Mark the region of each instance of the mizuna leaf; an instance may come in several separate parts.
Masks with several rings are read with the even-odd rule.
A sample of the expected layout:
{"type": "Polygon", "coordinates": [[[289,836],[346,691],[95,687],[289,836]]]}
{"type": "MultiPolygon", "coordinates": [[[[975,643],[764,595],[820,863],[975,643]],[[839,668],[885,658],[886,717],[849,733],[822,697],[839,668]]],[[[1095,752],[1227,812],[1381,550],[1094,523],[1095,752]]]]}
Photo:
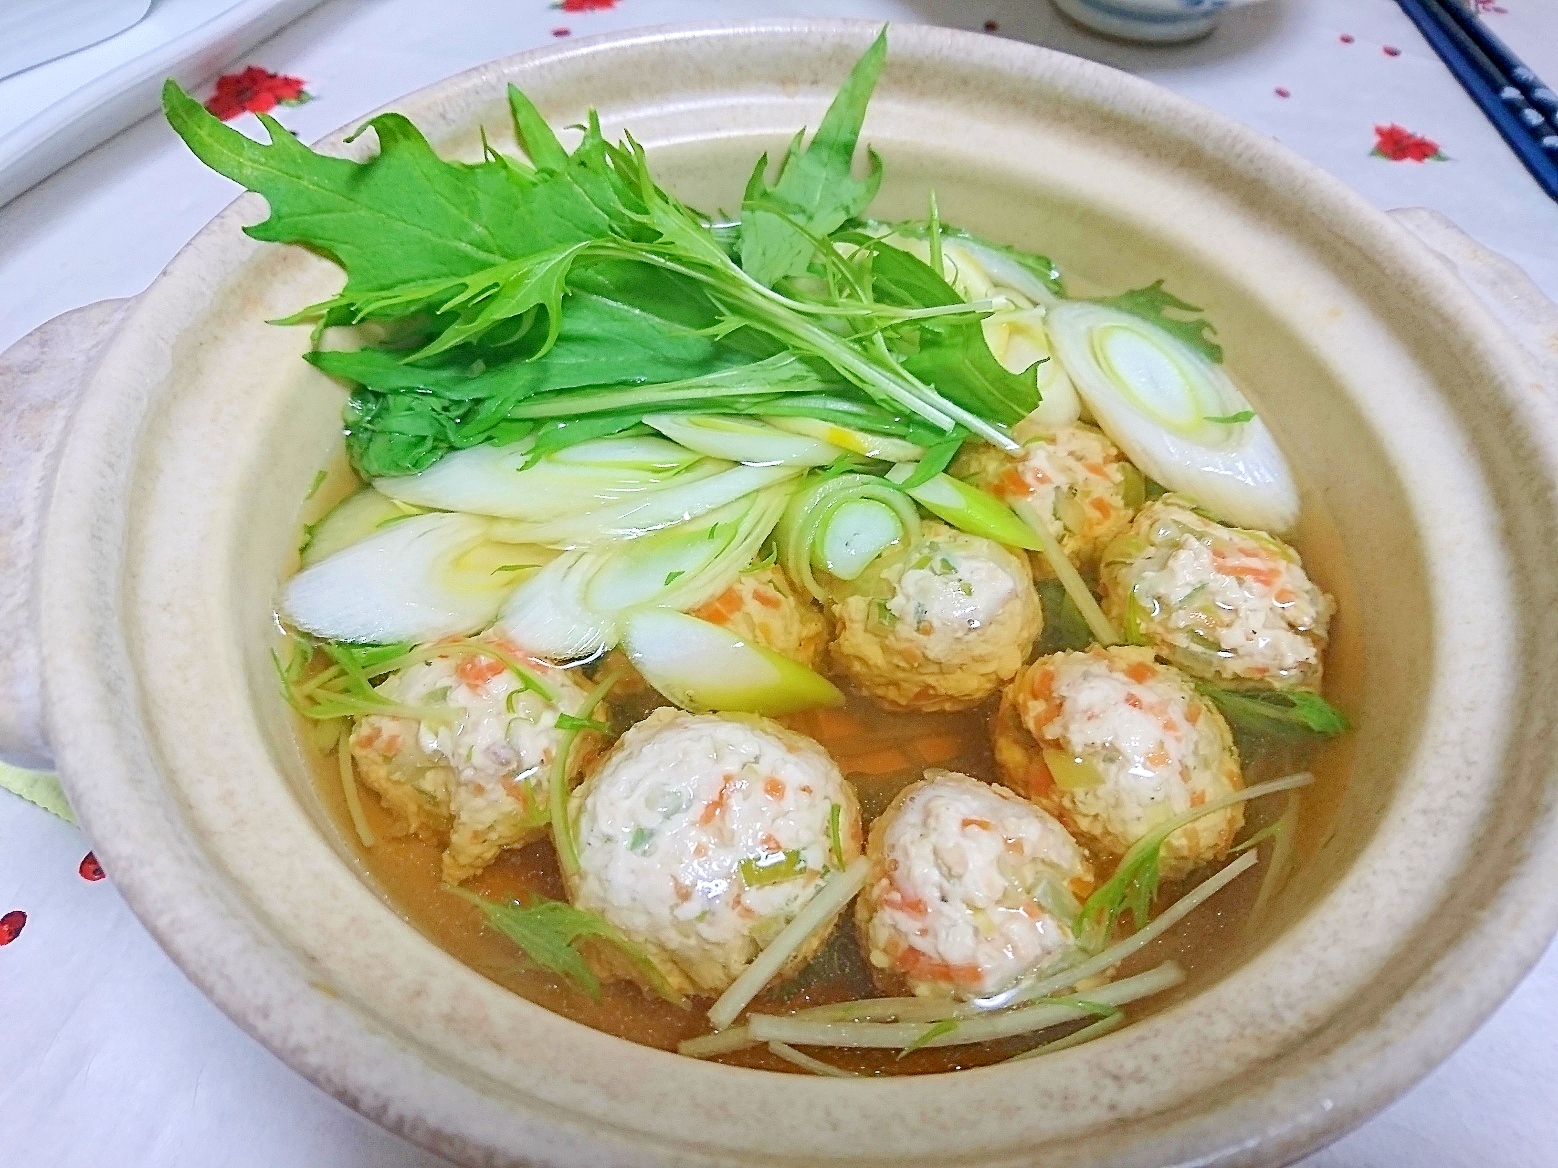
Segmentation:
{"type": "Polygon", "coordinates": [[[450,888],[452,892],[480,908],[488,924],[514,942],[532,962],[568,980],[597,1000],[602,996],[599,981],[578,949],[582,942],[604,943],[616,950],[644,977],[646,983],[667,1000],[679,1000],[649,956],[603,917],[563,902],[531,894],[524,902],[498,903],[458,888],[450,888]]]}
{"type": "Polygon", "coordinates": [[[1186,302],[1164,290],[1161,279],[1146,287],[1128,291],[1112,297],[1093,298],[1093,302],[1138,316],[1171,334],[1215,363],[1222,363],[1224,349],[1213,339],[1216,328],[1203,317],[1188,318],[1167,315],[1171,311],[1182,313],[1199,313],[1203,310],[1186,302]]]}
{"type": "Polygon", "coordinates": [[[562,171],[568,166],[569,156],[551,128],[528,97],[511,83],[507,92],[518,141],[538,171],[562,171]]]}
{"type": "Polygon", "coordinates": [[[270,138],[269,145],[254,141],[214,117],[170,80],[163,88],[163,108],[171,126],[205,164],[264,197],[271,208],[269,218],[244,230],[258,240],[303,244],[334,258],[348,271],[344,299],[416,283],[466,275],[551,248],[602,237],[609,225],[605,214],[567,178],[537,181],[521,174],[511,162],[495,158],[476,164],[442,161],[419,131],[400,114],[382,114],[367,124],[379,138],[379,155],[365,164],[315,153],[268,115],[258,115],[270,138]]]}
{"type": "MultiPolygon", "coordinates": [[[[1029,372],[1014,374],[1003,368],[990,351],[979,316],[948,316],[909,322],[892,330],[892,342],[900,350],[903,367],[956,404],[989,418],[1009,423],[1024,417],[1039,404],[1036,378],[1029,372]]],[[[956,290],[920,259],[906,251],[885,246],[875,249],[871,259],[871,292],[882,302],[905,307],[923,308],[958,304],[962,300],[956,290]]]]}
{"type": "Polygon", "coordinates": [[[1317,694],[1306,691],[1235,691],[1207,683],[1197,683],[1197,689],[1215,703],[1231,724],[1246,731],[1286,734],[1312,734],[1324,737],[1336,737],[1352,727],[1345,714],[1317,694]]]}
{"type": "Polygon", "coordinates": [[[810,143],[802,150],[799,134],[789,147],[774,185],[767,188],[762,173],[765,160],[760,160],[747,189],[743,208],[739,248],[742,268],[756,281],[771,286],[783,277],[805,273],[812,259],[815,245],[787,219],[823,237],[862,212],[875,196],[881,181],[881,160],[871,151],[869,174],[859,180],[852,175],[853,160],[867,106],[886,58],[886,27],[856,64],[827,111],[810,143]]]}

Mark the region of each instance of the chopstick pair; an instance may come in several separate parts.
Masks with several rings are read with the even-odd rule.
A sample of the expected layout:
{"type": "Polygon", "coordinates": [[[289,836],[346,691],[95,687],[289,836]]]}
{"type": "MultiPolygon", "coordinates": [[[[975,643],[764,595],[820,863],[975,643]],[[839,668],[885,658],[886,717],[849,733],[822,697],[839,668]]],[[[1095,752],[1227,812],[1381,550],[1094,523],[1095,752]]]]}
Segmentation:
{"type": "Polygon", "coordinates": [[[1459,0],[1396,0],[1433,49],[1515,153],[1532,176],[1549,196],[1558,201],[1558,95],[1528,68],[1459,0]]]}

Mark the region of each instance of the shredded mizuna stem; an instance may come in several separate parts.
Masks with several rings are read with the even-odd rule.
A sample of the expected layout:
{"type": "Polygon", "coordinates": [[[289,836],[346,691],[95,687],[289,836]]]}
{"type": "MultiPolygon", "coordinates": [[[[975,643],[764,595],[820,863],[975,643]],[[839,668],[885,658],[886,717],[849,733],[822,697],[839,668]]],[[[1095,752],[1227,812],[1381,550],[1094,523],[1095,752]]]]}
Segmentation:
{"type": "Polygon", "coordinates": [[[1040,550],[1098,642],[1105,646],[1120,644],[1121,638],[1069,559],[1062,551],[1049,528],[1032,504],[1024,499],[1011,504],[1012,509],[1034,533],[1041,546],[1040,550]]]}
{"type": "MultiPolygon", "coordinates": [[[[1134,883],[1150,874],[1155,889],[1158,858],[1162,845],[1177,831],[1190,823],[1245,801],[1308,785],[1314,781],[1312,773],[1302,772],[1228,793],[1160,824],[1133,845],[1121,859],[1109,881],[1094,891],[1079,913],[1075,929],[1084,948],[1093,948],[1092,933],[1101,932],[1097,943],[1102,944],[1111,932],[1134,883]]],[[[1133,912],[1140,926],[1144,910],[1133,912]]]]}
{"type": "MultiPolygon", "coordinates": [[[[577,724],[574,729],[566,730],[559,742],[548,800],[553,844],[565,878],[570,882],[579,872],[578,852],[567,815],[569,756],[579,733],[577,724]]],[[[606,666],[574,717],[587,720],[614,687],[626,674],[629,667],[621,661],[606,666]]]]}
{"type": "Polygon", "coordinates": [[[741,1025],[682,1041],[678,1046],[678,1053],[688,1057],[703,1058],[745,1049],[758,1044],[750,1034],[746,1025],[741,1025]]]}
{"type": "MultiPolygon", "coordinates": [[[[529,689],[545,701],[553,702],[557,699],[550,687],[537,675],[510,654],[487,643],[471,640],[462,640],[430,645],[414,651],[405,658],[406,663],[432,660],[441,657],[485,656],[501,663],[517,677],[525,688],[529,689]]],[[[399,662],[391,662],[377,668],[376,673],[388,673],[399,667],[399,662]]]]}
{"type": "Polygon", "coordinates": [[[939,216],[939,208],[936,194],[933,189],[929,195],[928,222],[928,244],[930,259],[930,267],[937,277],[945,277],[942,247],[941,226],[939,216]]]}
{"type": "Polygon", "coordinates": [[[296,683],[293,688],[294,697],[302,698],[318,687],[336,679],[342,675],[343,671],[339,665],[331,665],[307,680],[296,683]]]}
{"type": "Polygon", "coordinates": [[[720,997],[709,1011],[710,1024],[717,1031],[728,1028],[741,1012],[773,978],[788,960],[819,929],[828,923],[865,884],[870,867],[868,859],[857,857],[842,873],[834,873],[824,879],[821,887],[789,923],[753,961],[720,997]]]}
{"type": "MultiPolygon", "coordinates": [[[[1252,851],[1238,858],[1186,895],[1145,928],[1090,959],[1026,986],[1020,985],[996,998],[964,1002],[910,998],[865,999],[809,1008],[781,1020],[814,1028],[853,1024],[897,1026],[901,1041],[882,1044],[889,1047],[905,1045],[923,1034],[926,1025],[953,1018],[963,1023],[982,1018],[1005,1017],[1015,1007],[1036,1001],[1108,970],[1167,932],[1193,910],[1255,864],[1257,856],[1252,851]],[[889,1024],[874,1019],[894,1019],[889,1024]]],[[[678,1052],[693,1057],[709,1057],[755,1045],[764,1036],[753,1031],[751,1018],[746,1025],[684,1041],[678,1052]]],[[[1089,992],[1089,1000],[1110,1003],[1112,986],[1089,992]]],[[[769,1035],[771,1040],[797,1041],[780,1035],[769,1035]]],[[[1089,1011],[1083,1010],[1071,1016],[1084,1017],[1089,1011]]],[[[931,1045],[950,1045],[946,1039],[931,1045]]]]}
{"type": "Polygon", "coordinates": [[[1008,995],[1003,995],[1004,1000],[991,1003],[992,1008],[1007,1007],[1046,996],[1103,973],[1161,936],[1207,899],[1255,864],[1255,853],[1245,853],[1181,898],[1147,926],[1089,959],[1008,995]]]}
{"type": "Polygon", "coordinates": [[[350,728],[343,727],[337,743],[338,765],[341,787],[351,821],[361,843],[367,848],[373,847],[376,841],[366,819],[355,777],[350,747],[350,728]]]}
{"type": "Polygon", "coordinates": [[[808,1008],[796,1012],[792,1017],[822,1022],[874,1021],[933,1022],[955,1018],[974,1017],[990,1013],[989,1009],[970,1003],[932,997],[896,997],[857,1000],[808,1008]]]}
{"type": "Polygon", "coordinates": [[[1015,1062],[1053,1053],[1091,1041],[1124,1025],[1127,1019],[1123,1012],[1117,1012],[1094,1022],[1060,1038],[1043,1043],[1027,1051],[1018,1054],[1004,1061],[1015,1062]]]}
{"type": "Polygon", "coordinates": [[[786,1061],[816,1074],[831,1077],[866,1077],[857,1072],[837,1067],[799,1051],[785,1043],[774,1041],[767,1044],[769,1051],[786,1061]]]}
{"type": "Polygon", "coordinates": [[[1245,919],[1246,932],[1262,920],[1271,899],[1282,886],[1291,868],[1295,845],[1295,831],[1300,795],[1296,790],[1290,794],[1282,814],[1273,826],[1272,845],[1267,867],[1252,906],[1245,919]]]}
{"type": "Polygon", "coordinates": [[[1184,981],[1185,975],[1181,967],[1171,960],[1146,972],[1089,991],[1086,1000],[1041,1001],[1019,1009],[1006,1010],[983,1017],[959,1020],[956,1028],[927,1037],[927,1026],[920,1023],[818,1023],[787,1016],[753,1015],[747,1020],[747,1029],[754,1039],[810,1046],[833,1046],[872,1049],[900,1049],[922,1040],[927,1047],[973,1044],[1035,1032],[1062,1023],[1096,1015],[1101,1007],[1117,1007],[1160,992],[1184,981]]]}

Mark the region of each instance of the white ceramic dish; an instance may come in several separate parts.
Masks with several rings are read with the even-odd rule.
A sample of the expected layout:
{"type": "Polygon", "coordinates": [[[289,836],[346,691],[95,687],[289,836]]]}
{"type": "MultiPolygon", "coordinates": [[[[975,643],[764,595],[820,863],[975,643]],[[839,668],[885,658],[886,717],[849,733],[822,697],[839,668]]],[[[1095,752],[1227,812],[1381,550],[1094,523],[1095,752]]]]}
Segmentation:
{"type": "MultiPolygon", "coordinates": [[[[987,37],[901,26],[865,133],[887,160],[886,214],[917,210],[934,182],[945,217],[1054,255],[1063,268],[1104,286],[1132,287],[1164,275],[1216,320],[1230,360],[1307,482],[1306,505],[1330,511],[1344,562],[1337,676],[1360,727],[1332,829],[1294,876],[1271,919],[1197,995],[1099,1042],[1033,1062],[944,1076],[843,1083],[697,1063],[588,1030],[519,999],[453,960],[404,922],[363,879],[316,796],[269,669],[267,631],[277,582],[289,566],[303,494],[338,442],[339,391],[297,359],[308,337],[262,321],[333,291],[340,274],[316,256],[255,244],[238,230],[264,213],[247,195],[214,221],[134,303],[94,306],[46,328],[9,362],[17,381],[0,401],[0,628],[16,663],[0,684],[0,740],[8,757],[56,761],[92,842],[131,905],[197,985],[298,1070],[373,1118],[460,1161],[476,1164],[1281,1164],[1355,1124],[1429,1070],[1497,1004],[1558,926],[1558,785],[1550,737],[1558,706],[1558,419],[1527,356],[1444,264],[1398,225],[1268,140],[1141,82],[1082,61],[987,37]]],[[[560,125],[598,105],[609,131],[631,126],[672,188],[704,206],[733,202],[752,156],[814,121],[874,26],[808,20],[652,31],[558,46],[477,69],[396,103],[446,152],[473,152],[481,124],[502,143],[504,82],[514,80],[560,125]]]]}

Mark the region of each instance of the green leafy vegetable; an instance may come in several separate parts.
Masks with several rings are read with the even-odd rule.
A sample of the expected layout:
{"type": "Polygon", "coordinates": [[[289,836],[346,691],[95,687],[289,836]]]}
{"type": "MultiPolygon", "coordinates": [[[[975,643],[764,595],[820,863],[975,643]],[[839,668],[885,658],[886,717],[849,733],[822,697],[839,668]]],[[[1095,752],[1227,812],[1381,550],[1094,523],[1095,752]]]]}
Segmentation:
{"type": "Polygon", "coordinates": [[[1213,325],[1203,317],[1186,319],[1182,316],[1170,316],[1168,312],[1185,313],[1201,313],[1201,309],[1182,300],[1163,289],[1163,279],[1150,285],[1111,297],[1094,298],[1093,302],[1138,316],[1169,333],[1213,362],[1222,363],[1224,350],[1213,338],[1216,331],[1213,325]]]}
{"type": "Polygon", "coordinates": [[[661,997],[674,1002],[681,1000],[646,953],[601,916],[562,902],[535,895],[506,904],[495,902],[455,886],[447,890],[480,908],[488,925],[512,940],[534,964],[563,977],[597,1000],[601,998],[600,981],[579,949],[583,944],[602,943],[617,951],[661,997]]]}
{"type": "Polygon", "coordinates": [[[1205,421],[1220,424],[1239,424],[1252,421],[1256,416],[1253,410],[1243,410],[1232,414],[1220,416],[1213,416],[1204,418],[1205,421]]]}
{"type": "Polygon", "coordinates": [[[562,178],[541,178],[495,158],[476,164],[446,162],[436,155],[418,130],[400,114],[382,114],[368,123],[379,141],[379,155],[367,164],[313,153],[270,116],[258,114],[271,142],[258,143],[214,117],[170,79],[162,90],[163,109],[172,127],[202,162],[267,198],[271,215],[245,232],[257,240],[303,244],[332,257],[348,272],[347,285],[332,304],[349,305],[365,294],[466,275],[545,250],[598,237],[607,219],[578,187],[562,178]]]}
{"type": "Polygon", "coordinates": [[[802,852],[793,849],[778,853],[771,853],[755,858],[744,858],[738,865],[743,881],[748,888],[756,888],[797,878],[805,873],[806,868],[802,852]]]}
{"type": "MultiPolygon", "coordinates": [[[[558,743],[548,794],[548,816],[554,849],[565,878],[571,879],[577,876],[579,869],[578,851],[574,840],[573,827],[567,816],[571,753],[579,730],[564,728],[563,739],[558,743]]],[[[578,718],[587,719],[629,671],[623,663],[611,662],[603,668],[579,708],[578,718]]]]}
{"type": "MultiPolygon", "coordinates": [[[[1028,372],[1014,374],[1002,367],[988,347],[978,315],[963,314],[917,319],[892,326],[885,341],[900,357],[905,369],[956,403],[1009,424],[1029,414],[1040,403],[1036,379],[1028,372]]],[[[871,292],[881,303],[916,309],[956,306],[962,299],[952,286],[916,255],[870,240],[871,292]]]]}
{"type": "Polygon", "coordinates": [[[927,1026],[923,1033],[912,1041],[901,1048],[898,1057],[900,1059],[926,1046],[935,1039],[955,1032],[959,1026],[959,1021],[954,1018],[948,1018],[927,1026]]]}
{"type": "Polygon", "coordinates": [[[1332,738],[1346,732],[1352,727],[1346,715],[1317,694],[1306,691],[1282,691],[1232,690],[1206,683],[1197,683],[1197,689],[1215,703],[1232,725],[1247,731],[1284,734],[1311,734],[1332,738]]]}
{"type": "Polygon", "coordinates": [[[841,828],[842,808],[839,804],[835,803],[830,806],[829,829],[831,852],[835,864],[841,871],[844,867],[845,863],[841,828]]]}
{"type": "Polygon", "coordinates": [[[918,462],[912,473],[898,485],[909,491],[921,486],[945,470],[955,458],[965,439],[963,435],[955,433],[953,435],[932,445],[918,462]]]}
{"type": "MultiPolygon", "coordinates": [[[[315,354],[316,366],[357,384],[347,408],[348,451],[358,471],[370,477],[402,476],[426,469],[451,449],[532,438],[539,448],[560,449],[580,437],[631,432],[647,411],[699,407],[697,380],[781,357],[801,361],[817,385],[839,399],[826,415],[786,402],[791,413],[834,422],[863,407],[867,417],[846,419],[866,430],[946,436],[956,425],[1009,449],[1012,442],[996,423],[1026,414],[1036,396],[1031,380],[1006,375],[984,345],[978,317],[994,305],[969,305],[914,257],[888,248],[862,266],[839,258],[829,234],[848,227],[876,191],[880,164],[863,180],[849,172],[864,112],[886,51],[881,37],[852,73],[808,147],[792,146],[772,187],[756,175],[736,244],[746,268],[731,260],[731,239],[657,186],[638,143],[609,144],[592,114],[578,148],[568,154],[523,94],[509,94],[516,129],[533,165],[487,149],[481,163],[445,162],[403,117],[385,114],[371,121],[380,152],[363,163],[315,154],[265,118],[270,143],[256,142],[219,122],[173,84],[163,94],[169,122],[203,161],[267,198],[271,216],[250,231],[258,238],[302,244],[339,260],[348,276],[341,294],[288,318],[330,324],[372,319],[384,322],[387,339],[364,352],[315,354]],[[596,394],[590,421],[533,402],[559,390],[596,394]],[[766,286],[816,266],[825,292],[797,298],[766,286]],[[632,385],[645,392],[600,399],[632,385]],[[651,388],[677,386],[662,402],[651,388]]],[[[708,386],[721,411],[761,410],[765,393],[797,389],[791,373],[785,385],[708,386]]]]}
{"type": "Polygon", "coordinates": [[[598,720],[576,716],[566,712],[558,713],[556,724],[559,729],[576,731],[585,730],[606,733],[610,730],[609,724],[598,720]]]}
{"type": "MultiPolygon", "coordinates": [[[[306,359],[325,372],[359,385],[347,407],[348,452],[361,473],[370,478],[396,476],[424,471],[447,452],[487,442],[508,443],[537,432],[540,419],[559,415],[558,410],[524,408],[547,401],[554,391],[606,385],[666,383],[685,388],[700,378],[714,380],[740,367],[741,357],[692,327],[623,302],[587,293],[573,294],[555,343],[538,359],[510,359],[488,368],[466,364],[408,365],[394,352],[374,348],[309,353],[306,359]]],[[[745,393],[781,392],[824,385],[815,375],[791,365],[766,364],[743,377],[741,387],[745,393]]],[[[614,426],[591,425],[589,437],[622,431],[651,409],[664,408],[656,397],[640,394],[596,404],[609,408],[642,403],[638,412],[620,416],[614,426]]]]}
{"type": "Polygon", "coordinates": [[[1314,781],[1313,774],[1303,773],[1261,783],[1226,794],[1159,824],[1136,842],[1121,859],[1111,879],[1098,887],[1083,905],[1073,925],[1078,944],[1085,952],[1098,953],[1108,944],[1119,921],[1129,912],[1138,931],[1147,927],[1161,877],[1159,864],[1162,846],[1176,831],[1190,823],[1244,801],[1309,785],[1314,781]]]}
{"type": "Polygon", "coordinates": [[[761,158],[753,172],[744,197],[739,244],[742,269],[757,282],[770,287],[786,276],[805,274],[813,258],[816,244],[798,226],[815,235],[826,236],[862,212],[875,196],[881,180],[881,162],[871,151],[869,173],[863,180],[852,177],[853,160],[867,106],[886,58],[886,28],[856,64],[831,104],[810,143],[802,150],[802,132],[791,142],[772,188],[766,182],[767,155],[761,158]]]}
{"type": "Polygon", "coordinates": [[[1036,652],[1040,656],[1062,651],[1085,649],[1096,641],[1086,620],[1058,580],[1043,580],[1035,583],[1045,612],[1040,644],[1036,652]]]}

